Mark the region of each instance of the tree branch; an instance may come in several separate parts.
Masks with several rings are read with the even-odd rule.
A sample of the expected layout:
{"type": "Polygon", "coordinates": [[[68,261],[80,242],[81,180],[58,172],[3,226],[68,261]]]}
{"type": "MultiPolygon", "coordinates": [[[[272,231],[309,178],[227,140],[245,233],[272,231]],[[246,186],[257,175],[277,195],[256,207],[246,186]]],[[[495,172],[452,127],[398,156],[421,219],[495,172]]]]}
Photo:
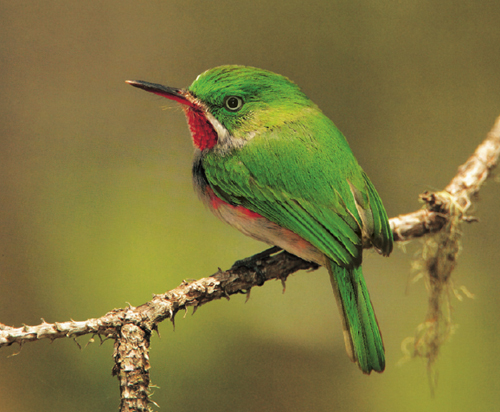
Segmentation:
{"type": "MultiPolygon", "coordinates": [[[[74,321],[50,323],[43,321],[40,325],[15,328],[0,324],[0,347],[46,339],[73,338],[89,334],[115,339],[114,357],[115,361],[113,372],[119,378],[121,394],[121,411],[147,411],[151,402],[148,397],[149,375],[150,364],[148,355],[151,333],[156,330],[159,323],[168,318],[173,322],[177,312],[192,307],[194,311],[200,306],[211,301],[240,293],[249,293],[252,287],[259,286],[272,279],[278,279],[284,282],[289,275],[300,270],[316,270],[318,265],[308,262],[277,248],[272,248],[266,251],[236,263],[227,271],[219,271],[211,276],[191,282],[184,281],[180,286],[161,295],[155,295],[152,300],[140,306],[112,310],[100,318],[83,321],[74,321]]],[[[423,209],[390,219],[391,226],[395,241],[406,241],[439,231],[450,221],[453,205],[460,205],[463,221],[472,221],[465,213],[471,205],[471,197],[476,194],[492,170],[497,165],[500,154],[500,116],[483,142],[479,145],[474,153],[459,169],[457,174],[443,192],[425,193],[420,196],[425,205],[423,209]]]]}
{"type": "MultiPolygon", "coordinates": [[[[498,162],[500,154],[500,117],[498,117],[493,127],[483,142],[478,146],[473,154],[458,170],[457,174],[442,192],[433,193],[425,192],[420,197],[426,204],[425,208],[409,214],[403,215],[390,219],[390,223],[395,241],[402,241],[414,239],[441,230],[448,220],[451,203],[459,204],[465,214],[471,205],[471,199],[479,190],[482,185],[498,162]],[[443,191],[452,196],[442,196],[443,191]]],[[[469,219],[464,216],[464,220],[469,219]]]]}

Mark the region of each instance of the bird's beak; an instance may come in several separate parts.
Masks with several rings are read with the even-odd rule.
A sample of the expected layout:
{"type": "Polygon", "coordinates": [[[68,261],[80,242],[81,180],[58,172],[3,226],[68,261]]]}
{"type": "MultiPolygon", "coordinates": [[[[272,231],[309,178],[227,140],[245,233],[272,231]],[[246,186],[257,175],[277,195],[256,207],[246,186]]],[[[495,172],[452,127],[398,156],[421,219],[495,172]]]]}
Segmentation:
{"type": "Polygon", "coordinates": [[[128,80],[125,82],[133,86],[169,99],[188,106],[194,107],[194,103],[188,99],[189,93],[182,89],[174,88],[148,82],[135,80],[128,80]]]}

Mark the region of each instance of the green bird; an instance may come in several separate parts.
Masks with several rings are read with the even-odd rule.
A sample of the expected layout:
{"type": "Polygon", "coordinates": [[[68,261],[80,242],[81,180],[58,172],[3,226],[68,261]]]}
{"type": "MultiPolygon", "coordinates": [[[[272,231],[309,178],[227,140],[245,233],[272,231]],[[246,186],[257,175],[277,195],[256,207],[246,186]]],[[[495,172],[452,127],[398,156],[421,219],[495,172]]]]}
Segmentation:
{"type": "Polygon", "coordinates": [[[131,85],[181,103],[186,115],[195,148],[193,171],[194,187],[200,198],[216,216],[253,238],[281,248],[307,261],[327,267],[342,320],[346,349],[349,356],[367,375],[373,370],[381,373],[385,367],[384,345],[361,268],[363,247],[371,245],[381,254],[387,256],[392,251],[393,239],[386,212],[377,191],[353,155],[343,134],[301,90],[297,85],[284,76],[253,67],[230,65],[213,68],[199,75],[188,89],[179,89],[141,81],[126,81],[131,85]]]}

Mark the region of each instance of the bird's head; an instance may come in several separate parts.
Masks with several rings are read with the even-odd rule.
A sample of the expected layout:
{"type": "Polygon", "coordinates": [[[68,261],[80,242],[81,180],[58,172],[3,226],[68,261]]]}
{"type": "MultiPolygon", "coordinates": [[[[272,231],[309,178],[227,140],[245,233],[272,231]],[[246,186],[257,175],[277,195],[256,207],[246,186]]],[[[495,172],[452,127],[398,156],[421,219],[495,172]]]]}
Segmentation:
{"type": "Polygon", "coordinates": [[[268,71],[251,67],[231,65],[213,68],[199,75],[188,89],[179,89],[141,81],[126,81],[131,85],[170,99],[182,104],[187,117],[194,143],[200,150],[211,149],[217,145],[228,148],[241,145],[262,131],[271,130],[294,119],[299,112],[307,108],[316,109],[316,107],[300,89],[297,85],[285,77],[268,71]]]}

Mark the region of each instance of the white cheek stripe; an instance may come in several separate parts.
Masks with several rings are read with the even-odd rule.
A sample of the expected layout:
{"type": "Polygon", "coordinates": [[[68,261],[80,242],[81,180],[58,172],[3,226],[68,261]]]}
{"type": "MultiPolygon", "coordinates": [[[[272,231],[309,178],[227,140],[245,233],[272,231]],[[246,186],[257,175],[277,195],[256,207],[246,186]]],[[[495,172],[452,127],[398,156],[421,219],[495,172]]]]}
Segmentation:
{"type": "Polygon", "coordinates": [[[205,115],[213,127],[216,132],[218,136],[218,144],[223,144],[223,145],[227,144],[230,139],[231,141],[231,137],[228,130],[209,112],[205,110],[205,115]]]}
{"type": "Polygon", "coordinates": [[[209,112],[205,110],[205,115],[208,120],[211,124],[216,132],[218,136],[218,140],[216,144],[213,149],[221,154],[226,153],[230,151],[235,148],[241,148],[258,133],[252,132],[247,135],[245,139],[233,137],[226,128],[209,112]]]}

